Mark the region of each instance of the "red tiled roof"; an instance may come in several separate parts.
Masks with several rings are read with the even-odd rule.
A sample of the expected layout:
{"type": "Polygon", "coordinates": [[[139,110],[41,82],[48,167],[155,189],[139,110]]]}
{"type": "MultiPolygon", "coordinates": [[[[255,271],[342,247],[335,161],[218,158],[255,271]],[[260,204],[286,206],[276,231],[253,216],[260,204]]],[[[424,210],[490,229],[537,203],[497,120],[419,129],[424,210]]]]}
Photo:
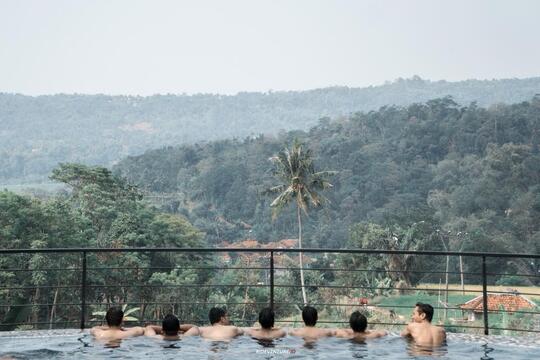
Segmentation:
{"type": "MultiPolygon", "coordinates": [[[[488,304],[488,311],[497,311],[502,307],[505,311],[512,312],[517,310],[534,308],[536,306],[533,302],[519,294],[488,294],[487,302],[488,304]]],[[[475,312],[483,312],[483,296],[481,295],[460,306],[461,309],[466,310],[471,310],[475,312]]]]}

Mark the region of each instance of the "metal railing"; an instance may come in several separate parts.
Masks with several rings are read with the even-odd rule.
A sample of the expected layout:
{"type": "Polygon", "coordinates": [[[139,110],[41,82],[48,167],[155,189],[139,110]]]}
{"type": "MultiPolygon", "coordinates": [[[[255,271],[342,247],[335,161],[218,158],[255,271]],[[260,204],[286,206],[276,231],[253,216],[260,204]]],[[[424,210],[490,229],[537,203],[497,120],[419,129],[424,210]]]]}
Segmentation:
{"type": "MultiPolygon", "coordinates": [[[[305,285],[314,300],[309,305],[321,307],[329,312],[343,313],[342,309],[358,307],[367,311],[381,311],[383,319],[370,320],[370,324],[389,326],[405,326],[401,310],[414,308],[414,304],[385,304],[379,301],[373,305],[371,299],[385,293],[387,298],[398,298],[399,294],[416,294],[418,302],[430,294],[439,293],[439,300],[433,309],[444,312],[444,326],[448,328],[475,331],[482,330],[486,336],[492,330],[540,333],[540,321],[536,318],[540,313],[535,305],[524,309],[501,306],[497,309],[489,304],[489,294],[504,294],[517,296],[514,290],[496,290],[489,283],[490,278],[521,277],[534,284],[530,291],[520,291],[520,295],[540,298],[537,286],[540,282],[539,272],[519,273],[493,271],[516,260],[539,261],[540,255],[467,252],[322,249],[212,248],[66,248],[62,249],[0,249],[0,329],[54,327],[74,327],[78,322],[80,329],[103,321],[88,316],[89,310],[115,305],[131,305],[160,314],[167,308],[177,309],[191,307],[182,320],[186,322],[203,323],[203,312],[213,305],[222,304],[232,307],[243,307],[242,315],[233,320],[246,323],[254,322],[254,316],[246,317],[247,312],[255,314],[255,309],[270,305],[287,318],[276,322],[297,323],[293,316],[304,303],[295,295],[301,286],[297,280],[299,268],[291,264],[283,264],[284,257],[294,253],[319,259],[332,255],[332,260],[320,265],[306,266],[301,270],[318,275],[310,278],[325,280],[324,276],[334,278],[322,283],[309,283],[305,285]],[[450,323],[446,315],[448,311],[463,312],[461,306],[452,306],[440,300],[441,292],[447,300],[449,293],[482,295],[481,325],[478,320],[464,324],[464,315],[450,323]],[[391,266],[372,268],[367,264],[362,267],[351,267],[339,258],[347,256],[351,258],[362,257],[364,263],[369,263],[370,257],[399,259],[404,256],[431,260],[433,270],[399,269],[391,266]],[[405,273],[416,278],[416,283],[423,279],[434,280],[437,276],[468,275],[468,282],[481,285],[478,289],[435,288],[424,285],[400,284],[394,277],[405,273]],[[480,271],[456,271],[441,267],[442,262],[432,261],[450,257],[466,258],[470,269],[480,271]],[[238,273],[244,271],[246,283],[221,283],[211,279],[222,276],[227,271],[238,273]],[[340,301],[340,297],[350,298],[353,294],[368,294],[369,305],[340,301]],[[199,278],[206,276],[205,282],[184,281],[178,271],[189,271],[199,278]],[[375,285],[366,276],[374,277],[385,273],[389,283],[375,285]],[[225,255],[231,258],[236,257],[237,265],[231,265],[225,260],[210,259],[209,255],[225,255]],[[490,318],[502,317],[503,326],[490,326],[490,318]],[[241,257],[248,254],[258,256],[242,262],[241,257]],[[169,298],[173,296],[188,297],[188,302],[169,298]],[[253,283],[246,282],[258,271],[265,272],[256,276],[253,283]],[[243,298],[233,292],[240,288],[244,289],[243,298]],[[337,294],[321,296],[320,292],[337,291],[337,294]],[[278,290],[282,299],[287,301],[276,301],[278,290]],[[354,276],[365,275],[361,282],[354,276]],[[216,293],[223,295],[224,299],[215,298],[216,293]],[[118,265],[123,261],[129,261],[127,266],[118,265]],[[522,327],[517,318],[528,325],[522,327]],[[168,295],[163,291],[177,291],[168,295]],[[172,278],[163,280],[173,273],[172,278]],[[259,291],[266,289],[266,295],[259,291]]],[[[346,318],[337,319],[321,320],[321,324],[346,324],[346,318]]],[[[139,323],[160,321],[159,317],[146,318],[143,310],[139,323]]]]}

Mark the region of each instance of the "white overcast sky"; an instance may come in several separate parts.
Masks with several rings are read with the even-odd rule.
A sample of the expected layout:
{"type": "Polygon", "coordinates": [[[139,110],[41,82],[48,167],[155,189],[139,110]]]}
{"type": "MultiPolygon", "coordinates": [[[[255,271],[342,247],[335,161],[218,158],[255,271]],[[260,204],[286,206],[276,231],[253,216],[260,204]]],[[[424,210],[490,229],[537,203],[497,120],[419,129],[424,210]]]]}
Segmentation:
{"type": "Polygon", "coordinates": [[[149,94],[162,93],[211,93],[234,94],[241,91],[295,90],[341,85],[359,87],[381,84],[388,80],[415,75],[434,80],[444,79],[452,81],[467,79],[520,78],[540,75],[540,0],[512,0],[375,0],[371,1],[309,0],[195,0],[191,1],[171,0],[0,0],[0,92],[15,92],[33,95],[61,93],[149,94]]]}

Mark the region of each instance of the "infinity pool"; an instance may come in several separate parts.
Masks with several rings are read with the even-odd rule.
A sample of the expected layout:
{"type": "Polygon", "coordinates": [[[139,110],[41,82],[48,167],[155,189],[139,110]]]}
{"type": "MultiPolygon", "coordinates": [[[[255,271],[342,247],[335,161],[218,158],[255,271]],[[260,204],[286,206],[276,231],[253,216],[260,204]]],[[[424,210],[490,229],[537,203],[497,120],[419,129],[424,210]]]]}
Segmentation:
{"type": "Polygon", "coordinates": [[[459,334],[448,334],[448,345],[435,349],[419,349],[395,334],[364,343],[356,343],[349,340],[332,338],[321,340],[315,343],[305,343],[302,339],[288,337],[269,343],[260,343],[246,336],[237,338],[228,343],[207,341],[198,337],[188,337],[178,341],[169,342],[143,337],[134,338],[122,341],[116,348],[94,341],[87,331],[82,333],[76,330],[63,330],[59,331],[41,331],[7,332],[0,333],[0,359],[106,359],[110,358],[135,359],[177,359],[181,358],[198,359],[329,359],[400,359],[423,358],[431,356],[443,359],[540,359],[540,336],[507,337],[501,336],[483,337],[459,334]]]}

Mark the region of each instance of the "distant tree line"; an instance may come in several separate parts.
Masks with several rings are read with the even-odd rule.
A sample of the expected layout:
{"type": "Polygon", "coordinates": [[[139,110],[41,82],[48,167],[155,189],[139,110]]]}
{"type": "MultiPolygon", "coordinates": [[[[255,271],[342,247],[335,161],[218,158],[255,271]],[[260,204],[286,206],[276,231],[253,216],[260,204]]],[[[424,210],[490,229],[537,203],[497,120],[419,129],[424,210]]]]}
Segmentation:
{"type": "Polygon", "coordinates": [[[241,139],[260,134],[275,135],[281,130],[309,130],[321,118],[347,116],[356,111],[372,111],[386,105],[402,106],[451,95],[458,104],[466,105],[475,101],[481,106],[503,103],[514,103],[527,100],[540,91],[540,78],[481,81],[473,80],[459,82],[425,81],[416,76],[410,79],[399,79],[386,85],[363,88],[336,87],[297,92],[240,93],[232,96],[206,94],[188,95],[157,95],[148,97],[91,95],[57,95],[33,97],[16,94],[0,94],[0,184],[15,184],[47,181],[47,177],[59,162],[73,162],[94,165],[110,166],[127,155],[138,155],[149,149],[237,137],[241,139]]]}

